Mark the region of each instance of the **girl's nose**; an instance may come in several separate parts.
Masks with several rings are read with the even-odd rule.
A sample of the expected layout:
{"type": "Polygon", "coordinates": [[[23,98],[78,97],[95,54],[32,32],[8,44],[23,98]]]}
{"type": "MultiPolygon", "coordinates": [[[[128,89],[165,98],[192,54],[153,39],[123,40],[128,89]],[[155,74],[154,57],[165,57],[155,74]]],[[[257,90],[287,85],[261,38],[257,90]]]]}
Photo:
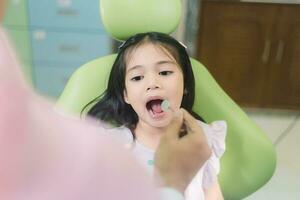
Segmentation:
{"type": "Polygon", "coordinates": [[[161,87],[161,85],[157,77],[152,76],[150,77],[149,77],[147,89],[147,91],[150,90],[157,89],[161,87]]]}
{"type": "Polygon", "coordinates": [[[151,85],[147,87],[147,91],[152,90],[160,88],[159,87],[155,85],[151,85]]]}

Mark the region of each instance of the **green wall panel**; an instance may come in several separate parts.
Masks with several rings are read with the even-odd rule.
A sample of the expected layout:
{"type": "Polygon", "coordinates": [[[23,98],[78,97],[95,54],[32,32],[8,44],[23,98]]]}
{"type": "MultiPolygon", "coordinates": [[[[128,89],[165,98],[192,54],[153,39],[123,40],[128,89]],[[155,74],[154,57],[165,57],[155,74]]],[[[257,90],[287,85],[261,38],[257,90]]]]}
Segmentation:
{"type": "Polygon", "coordinates": [[[32,80],[32,66],[31,62],[32,58],[31,51],[31,44],[29,38],[29,31],[25,30],[17,30],[9,29],[8,27],[7,31],[12,41],[19,58],[21,63],[23,64],[23,70],[25,74],[25,76],[29,79],[27,80],[32,80]]]}
{"type": "Polygon", "coordinates": [[[29,81],[32,85],[32,77],[33,79],[32,73],[32,62],[31,45],[29,31],[28,23],[27,0],[8,0],[7,7],[3,23],[12,42],[18,55],[20,61],[22,65],[23,70],[26,77],[29,81]]]}
{"type": "Polygon", "coordinates": [[[27,5],[27,1],[25,0],[9,0],[8,3],[6,13],[4,20],[4,25],[11,26],[21,26],[23,27],[28,25],[28,20],[27,5]]]}

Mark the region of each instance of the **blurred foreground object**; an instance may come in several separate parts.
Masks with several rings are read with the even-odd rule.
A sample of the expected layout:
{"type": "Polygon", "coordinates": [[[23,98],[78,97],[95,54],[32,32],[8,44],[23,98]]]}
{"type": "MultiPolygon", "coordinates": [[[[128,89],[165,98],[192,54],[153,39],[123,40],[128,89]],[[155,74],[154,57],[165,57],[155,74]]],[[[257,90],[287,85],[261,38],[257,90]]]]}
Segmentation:
{"type": "Polygon", "coordinates": [[[0,117],[0,199],[11,200],[63,200],[70,199],[75,200],[92,199],[133,199],[137,200],[144,199],[156,199],[154,190],[150,180],[145,174],[143,170],[135,161],[128,152],[123,149],[113,137],[101,133],[104,129],[95,126],[90,122],[85,122],[58,114],[53,108],[52,104],[34,94],[27,86],[21,72],[13,51],[4,32],[0,26],[0,104],[1,108],[0,117]]]}

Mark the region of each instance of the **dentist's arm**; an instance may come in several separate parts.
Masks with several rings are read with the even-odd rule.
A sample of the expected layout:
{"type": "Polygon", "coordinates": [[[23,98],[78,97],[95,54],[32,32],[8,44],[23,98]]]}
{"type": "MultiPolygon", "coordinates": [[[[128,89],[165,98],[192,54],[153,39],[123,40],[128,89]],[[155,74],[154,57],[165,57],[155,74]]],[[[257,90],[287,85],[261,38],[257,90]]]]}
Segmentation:
{"type": "Polygon", "coordinates": [[[161,139],[160,144],[156,152],[155,157],[155,164],[157,172],[161,178],[164,186],[169,187],[175,189],[183,194],[183,193],[186,188],[203,164],[207,161],[211,154],[211,151],[208,145],[204,134],[201,128],[198,124],[195,118],[190,115],[186,110],[180,109],[174,116],[170,127],[161,139]],[[180,138],[180,129],[183,123],[185,124],[187,133],[184,137],[180,138]]]}

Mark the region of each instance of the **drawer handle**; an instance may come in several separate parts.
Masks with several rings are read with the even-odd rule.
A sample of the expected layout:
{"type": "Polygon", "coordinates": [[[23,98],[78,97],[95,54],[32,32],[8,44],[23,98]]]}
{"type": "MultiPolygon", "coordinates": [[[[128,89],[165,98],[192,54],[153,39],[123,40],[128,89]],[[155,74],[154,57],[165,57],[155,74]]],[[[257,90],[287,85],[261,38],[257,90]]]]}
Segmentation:
{"type": "Polygon", "coordinates": [[[262,56],[262,61],[264,64],[268,63],[270,54],[271,45],[271,41],[270,39],[266,39],[265,42],[264,48],[262,56]]]}
{"type": "Polygon", "coordinates": [[[275,59],[277,64],[281,64],[283,56],[285,44],[282,40],[280,40],[278,46],[276,57],[276,59],[275,59]]]}
{"type": "Polygon", "coordinates": [[[78,16],[79,15],[78,11],[71,9],[61,9],[57,11],[57,14],[63,16],[78,16]]]}
{"type": "Polygon", "coordinates": [[[60,52],[73,53],[78,53],[80,51],[80,47],[77,45],[72,45],[64,44],[60,44],[58,48],[60,52]]]}

